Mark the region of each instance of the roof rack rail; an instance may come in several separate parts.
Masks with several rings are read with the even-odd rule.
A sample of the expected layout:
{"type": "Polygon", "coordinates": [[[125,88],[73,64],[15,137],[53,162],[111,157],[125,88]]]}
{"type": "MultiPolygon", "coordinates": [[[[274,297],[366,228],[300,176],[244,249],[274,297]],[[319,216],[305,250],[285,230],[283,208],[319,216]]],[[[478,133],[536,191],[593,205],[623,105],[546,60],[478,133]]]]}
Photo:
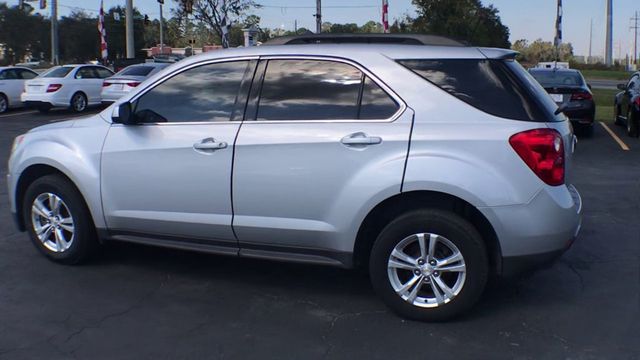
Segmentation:
{"type": "Polygon", "coordinates": [[[283,45],[306,44],[334,44],[338,43],[361,44],[391,44],[414,45],[451,46],[463,47],[468,45],[446,37],[434,35],[412,34],[387,34],[365,33],[361,34],[343,33],[327,33],[325,34],[310,34],[287,36],[277,37],[266,42],[262,45],[283,45]]]}

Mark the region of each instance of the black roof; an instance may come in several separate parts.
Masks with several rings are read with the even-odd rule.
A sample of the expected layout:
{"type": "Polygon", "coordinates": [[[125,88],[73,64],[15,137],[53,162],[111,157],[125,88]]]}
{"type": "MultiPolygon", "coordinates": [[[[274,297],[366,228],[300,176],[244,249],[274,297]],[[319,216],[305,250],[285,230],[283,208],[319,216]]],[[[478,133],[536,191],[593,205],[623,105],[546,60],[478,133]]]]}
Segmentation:
{"type": "Polygon", "coordinates": [[[268,41],[263,45],[278,45],[311,44],[341,43],[388,44],[421,45],[444,46],[453,46],[462,47],[467,45],[461,42],[446,37],[434,35],[410,34],[380,34],[374,33],[352,34],[346,33],[342,34],[329,33],[325,34],[310,34],[287,36],[278,37],[268,41]]]}

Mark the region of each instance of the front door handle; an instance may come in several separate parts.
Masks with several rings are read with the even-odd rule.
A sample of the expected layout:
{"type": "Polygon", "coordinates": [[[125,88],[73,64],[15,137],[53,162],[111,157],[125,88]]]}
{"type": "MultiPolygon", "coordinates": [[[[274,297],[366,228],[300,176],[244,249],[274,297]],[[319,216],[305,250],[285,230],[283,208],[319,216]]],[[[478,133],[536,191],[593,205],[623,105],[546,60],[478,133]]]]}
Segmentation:
{"type": "Polygon", "coordinates": [[[210,137],[204,139],[199,142],[193,144],[193,148],[199,151],[207,152],[211,152],[222,149],[226,148],[228,146],[226,142],[219,142],[214,139],[215,138],[210,137]]]}
{"type": "Polygon", "coordinates": [[[382,138],[375,136],[369,136],[362,132],[358,132],[346,136],[341,139],[341,143],[348,146],[363,146],[379,144],[382,142],[382,138]]]}

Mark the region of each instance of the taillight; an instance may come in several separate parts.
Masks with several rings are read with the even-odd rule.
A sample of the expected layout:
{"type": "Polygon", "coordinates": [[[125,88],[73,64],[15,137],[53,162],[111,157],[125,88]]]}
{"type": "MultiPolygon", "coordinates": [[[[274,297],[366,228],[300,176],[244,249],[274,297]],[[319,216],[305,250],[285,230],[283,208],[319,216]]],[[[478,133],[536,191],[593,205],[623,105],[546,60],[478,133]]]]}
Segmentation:
{"type": "Polygon", "coordinates": [[[55,92],[59,90],[62,86],[62,84],[49,84],[46,91],[48,93],[55,92]]]}
{"type": "Polygon", "coordinates": [[[102,86],[104,87],[108,87],[108,86],[112,85],[112,83],[104,81],[102,86]]]}
{"type": "Polygon", "coordinates": [[[126,85],[130,87],[136,87],[141,83],[139,82],[127,82],[126,85]]]}
{"type": "Polygon", "coordinates": [[[592,100],[593,98],[592,94],[587,92],[583,93],[573,93],[571,96],[571,101],[588,100],[592,100]]]}
{"type": "Polygon", "coordinates": [[[515,134],[508,141],[516,152],[533,172],[543,181],[548,184],[553,186],[562,185],[564,181],[565,166],[564,149],[562,138],[560,134],[555,130],[551,129],[534,129],[515,134]]]}

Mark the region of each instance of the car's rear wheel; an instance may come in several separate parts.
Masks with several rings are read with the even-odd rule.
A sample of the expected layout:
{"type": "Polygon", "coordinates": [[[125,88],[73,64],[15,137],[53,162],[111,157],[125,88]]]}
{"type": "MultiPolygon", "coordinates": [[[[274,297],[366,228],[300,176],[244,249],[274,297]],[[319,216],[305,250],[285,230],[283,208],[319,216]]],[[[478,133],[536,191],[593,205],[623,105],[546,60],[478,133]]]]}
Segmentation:
{"type": "Polygon", "coordinates": [[[4,94],[0,94],[0,114],[6,112],[8,109],[8,101],[5,95],[4,94]]]}
{"type": "Polygon", "coordinates": [[[27,189],[23,204],[23,217],[29,234],[34,244],[45,256],[54,261],[67,264],[75,264],[83,261],[94,251],[98,244],[93,223],[86,205],[82,197],[74,185],[60,175],[48,175],[34,181],[27,189]]]}
{"type": "Polygon", "coordinates": [[[87,107],[87,100],[86,96],[82,93],[80,92],[76,92],[72,97],[70,105],[71,109],[72,110],[79,113],[85,111],[87,107]]]}
{"type": "Polygon", "coordinates": [[[632,110],[631,109],[628,113],[627,120],[627,134],[631,137],[638,137],[639,131],[638,117],[636,113],[632,110]]]}
{"type": "Polygon", "coordinates": [[[451,212],[433,209],[411,211],[400,216],[386,226],[375,241],[370,258],[370,273],[373,287],[385,303],[395,312],[406,318],[427,321],[435,321],[446,320],[467,310],[475,304],[483,292],[488,276],[488,260],[484,244],[479,233],[468,221],[451,212]]]}

